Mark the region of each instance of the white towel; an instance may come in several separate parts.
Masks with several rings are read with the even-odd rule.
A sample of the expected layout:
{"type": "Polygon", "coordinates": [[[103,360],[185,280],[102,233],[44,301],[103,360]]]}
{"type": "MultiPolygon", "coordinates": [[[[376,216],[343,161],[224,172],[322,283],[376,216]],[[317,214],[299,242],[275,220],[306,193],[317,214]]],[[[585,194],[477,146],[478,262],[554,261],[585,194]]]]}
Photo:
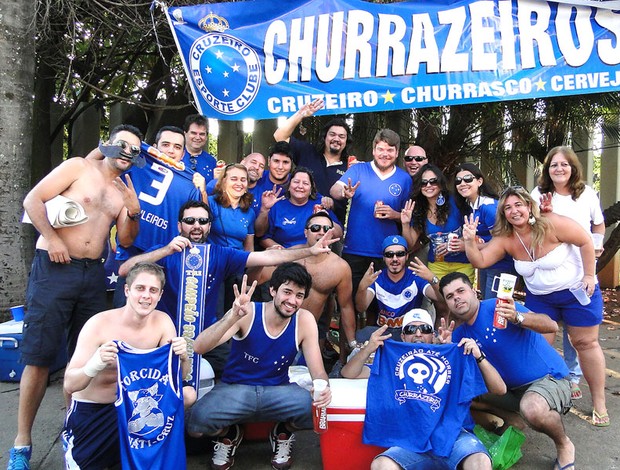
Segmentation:
{"type": "MultiPolygon", "coordinates": [[[[88,218],[81,204],[61,195],[59,195],[45,203],[48,219],[53,228],[59,228],[68,227],[81,224],[86,222],[88,218]]],[[[22,222],[27,223],[32,223],[27,213],[25,211],[22,222]]]]}

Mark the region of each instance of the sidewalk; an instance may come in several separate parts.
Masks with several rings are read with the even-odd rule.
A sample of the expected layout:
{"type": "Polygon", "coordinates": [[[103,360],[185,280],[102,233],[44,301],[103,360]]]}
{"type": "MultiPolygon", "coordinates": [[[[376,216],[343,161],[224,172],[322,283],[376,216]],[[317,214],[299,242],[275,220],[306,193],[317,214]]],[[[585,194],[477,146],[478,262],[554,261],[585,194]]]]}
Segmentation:
{"type": "MultiPolygon", "coordinates": [[[[581,386],[585,397],[575,402],[575,406],[564,420],[567,432],[577,448],[576,468],[582,470],[620,470],[620,453],[617,446],[620,441],[620,323],[606,319],[600,330],[600,337],[608,368],[606,388],[607,405],[612,422],[609,428],[595,428],[586,421],[591,414],[591,402],[587,385],[583,380],[581,386]]],[[[65,408],[62,393],[62,371],[53,375],[35,424],[33,439],[34,446],[31,464],[33,470],[60,470],[64,468],[61,446],[58,437],[63,423],[65,408]]],[[[17,419],[18,383],[0,383],[0,408],[3,419],[3,431],[0,437],[0,469],[6,468],[9,450],[13,442],[17,419]]],[[[545,436],[528,429],[526,433],[527,438],[523,448],[524,456],[514,469],[518,470],[539,469],[552,469],[555,456],[555,451],[551,440],[545,436]]],[[[250,442],[244,441],[237,453],[234,469],[243,470],[270,470],[270,447],[268,442],[250,442]]],[[[318,436],[311,431],[297,433],[294,468],[304,470],[320,470],[322,466],[318,436]]],[[[209,468],[210,454],[189,456],[187,466],[189,470],[209,468]]],[[[175,464],[171,463],[170,468],[176,470],[175,464]]],[[[561,335],[555,345],[561,344],[561,335]]],[[[346,453],[350,449],[341,449],[346,453]]]]}

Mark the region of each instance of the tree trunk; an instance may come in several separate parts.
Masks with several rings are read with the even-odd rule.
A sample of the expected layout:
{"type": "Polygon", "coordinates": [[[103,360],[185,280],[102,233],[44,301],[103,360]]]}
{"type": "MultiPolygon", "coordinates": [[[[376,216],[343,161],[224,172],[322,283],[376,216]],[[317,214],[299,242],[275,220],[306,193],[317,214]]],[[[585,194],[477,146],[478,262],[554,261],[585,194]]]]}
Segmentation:
{"type": "Polygon", "coordinates": [[[34,24],[34,10],[32,2],[24,0],[3,0],[0,4],[0,62],[3,66],[0,72],[0,159],[2,165],[0,173],[0,315],[6,315],[8,307],[24,303],[29,261],[32,257],[33,235],[32,229],[22,228],[20,221],[22,213],[22,201],[30,186],[32,101],[34,87],[34,32],[31,28],[34,24]]]}

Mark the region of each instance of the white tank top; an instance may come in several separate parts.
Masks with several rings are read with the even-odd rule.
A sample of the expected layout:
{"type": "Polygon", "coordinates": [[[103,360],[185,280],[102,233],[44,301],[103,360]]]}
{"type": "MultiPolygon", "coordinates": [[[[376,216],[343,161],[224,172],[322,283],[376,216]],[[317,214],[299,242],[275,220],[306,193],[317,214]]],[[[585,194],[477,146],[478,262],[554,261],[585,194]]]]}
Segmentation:
{"type": "Polygon", "coordinates": [[[583,278],[584,273],[580,255],[579,248],[570,244],[562,243],[544,256],[533,261],[514,260],[515,269],[523,277],[527,287],[530,292],[537,295],[542,295],[547,294],[568,288],[583,278]]]}

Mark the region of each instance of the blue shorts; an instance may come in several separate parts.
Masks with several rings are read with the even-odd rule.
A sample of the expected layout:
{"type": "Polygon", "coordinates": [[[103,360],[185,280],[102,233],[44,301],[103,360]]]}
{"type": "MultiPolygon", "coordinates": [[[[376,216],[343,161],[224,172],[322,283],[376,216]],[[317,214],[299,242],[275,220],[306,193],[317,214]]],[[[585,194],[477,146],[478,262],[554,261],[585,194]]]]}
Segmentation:
{"type": "Polygon", "coordinates": [[[405,470],[442,470],[446,469],[455,470],[464,459],[469,456],[476,453],[482,453],[490,457],[486,449],[479,439],[473,434],[463,429],[459,435],[452,449],[451,454],[447,457],[439,457],[435,455],[431,451],[423,453],[416,453],[400,447],[392,447],[378,456],[388,457],[405,470]]]}
{"type": "Polygon", "coordinates": [[[536,313],[545,313],[554,320],[569,326],[584,327],[595,326],[601,324],[603,319],[603,298],[599,287],[597,283],[589,305],[584,306],[580,304],[569,289],[562,290],[543,295],[538,295],[530,293],[526,287],[526,294],[525,307],[536,313]]]}
{"type": "Polygon", "coordinates": [[[186,413],[187,431],[195,433],[201,433],[212,435],[229,425],[246,422],[287,422],[297,429],[312,429],[313,425],[311,408],[312,398],[309,392],[295,384],[286,384],[275,386],[258,386],[218,382],[213,389],[194,404],[186,413]]]}
{"type": "Polygon", "coordinates": [[[72,400],[65,421],[65,426],[62,432],[62,438],[65,449],[65,458],[68,469],[83,469],[96,470],[114,466],[120,462],[120,451],[116,409],[113,403],[107,404],[91,403],[72,400]]]}
{"type": "Polygon", "coordinates": [[[72,260],[70,264],[51,263],[47,250],[36,250],[26,292],[26,304],[20,362],[29,365],[48,367],[56,360],[60,348],[67,343],[69,358],[73,353],[79,332],[89,318],[107,308],[105,274],[103,263],[101,259],[92,260],[88,259],[72,260]]]}

